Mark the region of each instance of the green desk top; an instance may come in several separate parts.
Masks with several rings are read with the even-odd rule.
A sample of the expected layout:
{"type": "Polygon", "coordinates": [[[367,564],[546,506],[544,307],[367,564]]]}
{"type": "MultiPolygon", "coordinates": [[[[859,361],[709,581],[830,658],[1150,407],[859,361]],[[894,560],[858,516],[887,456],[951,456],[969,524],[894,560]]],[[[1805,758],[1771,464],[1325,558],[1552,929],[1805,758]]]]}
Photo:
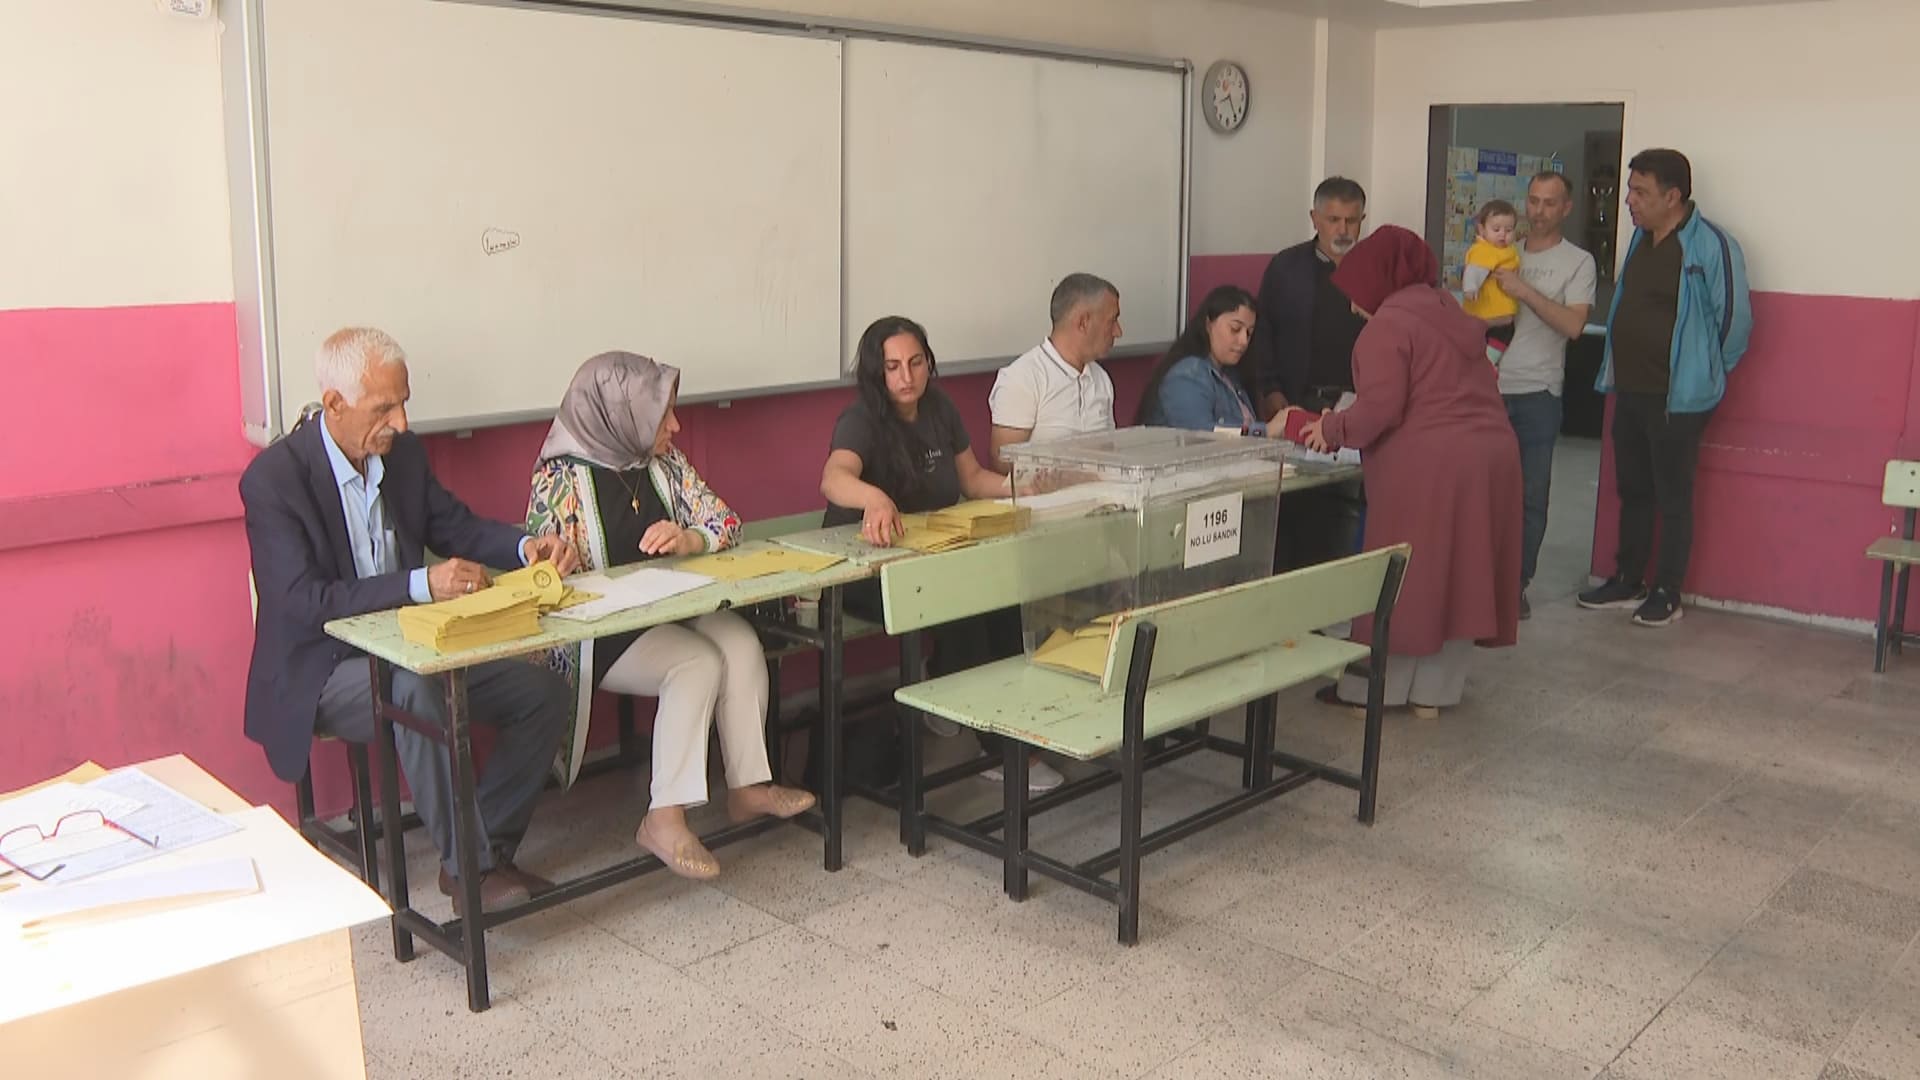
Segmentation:
{"type": "MultiPolygon", "coordinates": [[[[814,590],[848,584],[873,576],[873,567],[847,561],[817,573],[785,572],[737,582],[721,581],[647,605],[586,623],[542,616],[540,634],[472,649],[443,653],[405,641],[395,609],[327,622],[323,629],[338,640],[417,674],[436,674],[535,652],[561,645],[635,631],[684,620],[727,607],[744,607],[814,590]]],[[[609,571],[615,577],[643,568],[674,569],[680,559],[651,561],[609,571]]],[[[765,541],[754,541],[733,550],[750,551],[771,546],[765,541]]]]}
{"type": "Polygon", "coordinates": [[[783,534],[775,538],[778,544],[804,552],[844,558],[857,565],[872,567],[884,562],[917,554],[907,548],[878,548],[861,538],[861,525],[855,524],[783,534]]]}
{"type": "MultiPolygon", "coordinates": [[[[1021,656],[901,688],[894,695],[904,705],[975,729],[999,734],[1079,760],[1090,760],[1117,749],[1122,742],[1124,693],[1104,694],[1097,682],[1033,665],[1021,656]]],[[[1291,646],[1272,647],[1149,688],[1145,704],[1145,734],[1151,738],[1312,678],[1335,674],[1349,663],[1369,656],[1366,645],[1308,634],[1291,646]]]]}

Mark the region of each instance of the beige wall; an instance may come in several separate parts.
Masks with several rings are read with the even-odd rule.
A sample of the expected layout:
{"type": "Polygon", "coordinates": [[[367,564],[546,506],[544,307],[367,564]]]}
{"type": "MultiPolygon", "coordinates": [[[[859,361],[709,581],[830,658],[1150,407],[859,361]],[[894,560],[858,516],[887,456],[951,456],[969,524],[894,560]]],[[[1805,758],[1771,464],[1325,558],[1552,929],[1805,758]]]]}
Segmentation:
{"type": "MultiPolygon", "coordinates": [[[[149,0],[0,0],[0,124],[0,243],[10,256],[0,260],[0,308],[77,307],[230,300],[233,295],[219,70],[218,23],[163,16],[149,0]]],[[[758,6],[988,36],[1191,59],[1200,68],[1223,56],[1240,61],[1249,71],[1254,102],[1245,126],[1230,138],[1196,127],[1192,248],[1198,254],[1270,250],[1299,236],[1299,209],[1306,204],[1314,95],[1314,22],[1311,18],[1207,0],[771,0],[758,6]]]]}
{"type": "Polygon", "coordinates": [[[1434,104],[1546,101],[1625,101],[1625,151],[1668,145],[1686,151],[1695,166],[1697,196],[1705,212],[1737,233],[1746,249],[1755,288],[1791,292],[1912,298],[1920,295],[1911,252],[1920,249],[1920,218],[1904,193],[1920,170],[1920,139],[1912,135],[1920,104],[1920,82],[1911,74],[1920,33],[1920,4],[1905,0],[1835,0],[1742,10],[1511,22],[1491,25],[1380,31],[1374,60],[1372,224],[1393,222],[1420,230],[1424,217],[1428,107],[1434,104]],[[1499,64],[1466,62],[1473,55],[1503,56],[1499,64]]]}
{"type": "Polygon", "coordinates": [[[0,230],[0,310],[228,300],[232,295],[216,24],[161,15],[150,0],[0,0],[0,230]]]}

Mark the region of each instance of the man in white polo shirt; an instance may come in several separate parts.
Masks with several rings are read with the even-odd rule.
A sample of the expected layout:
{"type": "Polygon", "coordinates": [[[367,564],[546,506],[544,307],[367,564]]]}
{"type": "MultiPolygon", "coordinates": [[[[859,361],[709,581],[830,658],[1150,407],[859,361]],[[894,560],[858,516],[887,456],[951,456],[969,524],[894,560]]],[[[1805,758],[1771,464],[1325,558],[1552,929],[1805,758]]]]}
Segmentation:
{"type": "Polygon", "coordinates": [[[1049,302],[1052,329],[1048,338],[999,372],[989,398],[992,427],[990,441],[994,469],[1009,470],[1001,452],[1006,445],[1028,442],[1043,442],[1114,429],[1114,389],[1110,378],[1098,361],[1107,356],[1121,335],[1119,292],[1110,282],[1091,274],[1075,273],[1067,275],[1056,287],[1049,302]]]}

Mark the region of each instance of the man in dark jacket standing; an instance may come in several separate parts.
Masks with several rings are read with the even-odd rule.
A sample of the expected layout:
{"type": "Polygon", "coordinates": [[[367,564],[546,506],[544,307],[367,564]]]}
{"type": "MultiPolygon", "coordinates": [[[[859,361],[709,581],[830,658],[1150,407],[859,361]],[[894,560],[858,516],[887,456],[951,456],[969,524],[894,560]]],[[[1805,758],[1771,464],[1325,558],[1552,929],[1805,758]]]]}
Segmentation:
{"type": "MultiPolygon", "coordinates": [[[[1316,413],[1334,407],[1353,388],[1352,349],[1365,321],[1353,312],[1349,300],[1330,281],[1334,269],[1360,239],[1366,211],[1366,192],[1357,182],[1338,176],[1326,179],[1316,188],[1311,215],[1315,238],[1278,252],[1268,265],[1258,293],[1259,315],[1243,369],[1254,380],[1249,389],[1269,423],[1290,405],[1316,413]]],[[[1313,491],[1282,504],[1277,570],[1293,569],[1353,553],[1364,497],[1357,482],[1313,491]]]]}

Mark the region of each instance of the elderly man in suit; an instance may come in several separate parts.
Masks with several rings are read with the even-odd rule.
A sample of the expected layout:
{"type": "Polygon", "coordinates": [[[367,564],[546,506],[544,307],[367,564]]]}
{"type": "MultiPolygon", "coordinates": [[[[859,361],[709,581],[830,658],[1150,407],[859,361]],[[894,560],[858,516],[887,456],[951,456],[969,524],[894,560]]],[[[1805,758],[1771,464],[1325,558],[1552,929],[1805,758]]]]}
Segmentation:
{"type": "MultiPolygon", "coordinates": [[[[367,657],[323,633],[327,620],[460,596],[489,586],[485,567],[520,566],[546,558],[567,572],[578,560],[559,537],[530,538],[517,528],[479,518],[436,481],[419,438],[408,432],[409,383],[404,351],[379,329],[349,328],[332,334],[320,347],[315,367],[322,393],[320,414],[262,452],[241,476],[240,488],[259,604],[245,703],[245,734],[264,747],[275,773],[292,782],[305,772],[315,733],[366,743],[375,735],[367,657]],[[428,548],[452,557],[431,568],[424,565],[428,548]]],[[[468,676],[472,716],[496,729],[495,747],[477,781],[473,813],[487,846],[479,853],[481,907],[490,910],[521,903],[551,884],[514,866],[513,853],[526,830],[567,717],[570,690],[564,680],[543,666],[510,660],[475,667],[468,676]]],[[[396,751],[419,814],[441,854],[440,890],[458,901],[451,763],[446,748],[415,731],[395,728],[396,751]]],[[[388,691],[391,701],[417,715],[445,723],[445,698],[435,682],[398,670],[388,691]]]]}

